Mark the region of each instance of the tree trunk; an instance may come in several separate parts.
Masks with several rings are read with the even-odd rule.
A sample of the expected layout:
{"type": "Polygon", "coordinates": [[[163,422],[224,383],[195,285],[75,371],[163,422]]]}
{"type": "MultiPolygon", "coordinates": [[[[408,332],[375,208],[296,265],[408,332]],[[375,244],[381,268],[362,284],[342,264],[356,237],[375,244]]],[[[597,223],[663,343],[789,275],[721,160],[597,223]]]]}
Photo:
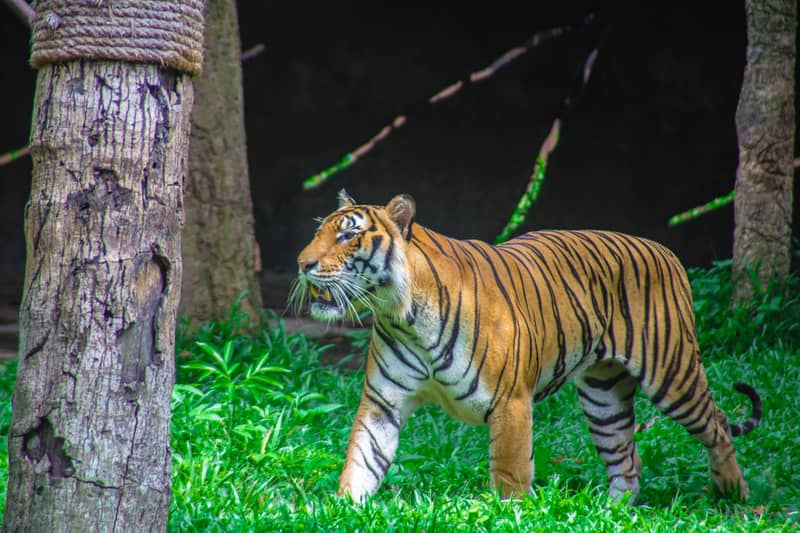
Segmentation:
{"type": "Polygon", "coordinates": [[[189,161],[190,169],[186,185],[186,224],[183,240],[184,271],[181,312],[196,322],[224,315],[243,290],[248,292],[241,305],[242,310],[253,311],[261,306],[261,293],[254,266],[259,261],[253,227],[253,213],[247,165],[239,33],[236,6],[234,0],[209,0],[206,6],[206,23],[203,72],[195,81],[195,103],[193,111],[189,161]]]}
{"type": "Polygon", "coordinates": [[[182,221],[182,183],[186,168],[192,84],[188,76],[151,64],[96,61],[74,61],[42,67],[38,74],[31,137],[33,164],[32,190],[26,209],[27,266],[20,316],[21,330],[18,375],[13,397],[13,417],[9,435],[9,478],[3,530],[12,531],[165,531],[170,493],[171,455],[169,445],[170,398],[174,379],[174,329],[181,282],[180,232],[182,221]]]}
{"type": "Polygon", "coordinates": [[[748,41],[746,67],[736,117],[740,156],[736,184],[733,265],[736,282],[734,297],[737,302],[752,295],[752,287],[746,270],[758,266],[758,277],[763,287],[773,277],[779,280],[786,278],[790,265],[794,136],[794,99],[797,11],[797,0],[746,0],[748,41]]]}

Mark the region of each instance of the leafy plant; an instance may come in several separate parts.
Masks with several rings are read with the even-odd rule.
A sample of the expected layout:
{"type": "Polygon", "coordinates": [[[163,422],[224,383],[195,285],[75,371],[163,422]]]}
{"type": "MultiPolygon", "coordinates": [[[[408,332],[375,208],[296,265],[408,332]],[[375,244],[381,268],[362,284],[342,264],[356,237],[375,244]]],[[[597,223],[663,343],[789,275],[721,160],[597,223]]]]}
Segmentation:
{"type": "MultiPolygon", "coordinates": [[[[192,462],[184,467],[177,456],[171,528],[183,531],[531,531],[615,531],[624,530],[671,531],[678,527],[689,531],[726,530],[794,531],[800,499],[800,467],[794,418],[800,407],[795,385],[800,381],[800,367],[785,362],[800,355],[790,319],[797,296],[797,285],[770,289],[743,309],[730,308],[730,272],[723,263],[707,271],[693,270],[692,277],[704,350],[714,355],[705,361],[715,399],[734,422],[748,416],[748,401],[730,390],[730,383],[743,380],[757,387],[764,399],[765,417],[757,431],[737,440],[737,454],[751,488],[750,506],[717,500],[710,492],[705,451],[684,429],[662,415],[648,430],[636,436],[644,466],[640,504],[631,509],[607,501],[605,470],[593,447],[572,385],[535,407],[534,432],[536,474],[532,496],[513,501],[501,501],[489,486],[486,428],[460,424],[435,406],[425,406],[411,417],[402,432],[397,456],[380,491],[362,506],[334,497],[355,409],[358,405],[363,372],[319,362],[322,348],[303,336],[287,335],[277,317],[272,316],[259,333],[246,333],[228,326],[210,325],[201,330],[216,356],[196,344],[191,355],[220,367],[226,361],[225,346],[233,340],[227,367],[242,362],[230,375],[243,375],[245,365],[256,366],[267,345],[271,356],[265,364],[290,370],[270,375],[277,382],[258,395],[235,392],[236,410],[213,411],[215,403],[224,404],[230,382],[243,383],[226,377],[213,387],[214,373],[188,363],[179,369],[181,382],[205,392],[216,387],[219,395],[205,398],[206,407],[221,416],[255,420],[261,427],[250,440],[238,434],[215,440],[206,422],[174,417],[173,438],[192,427],[192,462]],[[256,400],[258,409],[247,405],[256,400]]],[[[648,399],[636,397],[637,421],[650,421],[660,414],[648,399]]],[[[364,357],[369,337],[358,331],[349,338],[358,358],[364,357]]]]}
{"type": "Polygon", "coordinates": [[[731,260],[717,261],[710,269],[688,269],[692,288],[700,348],[705,357],[724,357],[747,350],[753,347],[783,346],[800,347],[800,277],[793,273],[783,284],[772,280],[766,287],[762,287],[755,272],[749,271],[749,279],[754,291],[754,297],[746,303],[736,303],[732,302],[733,286],[731,275],[731,260]]]}
{"type": "Polygon", "coordinates": [[[225,516],[233,510],[247,514],[264,507],[270,491],[281,485],[301,487],[294,478],[286,473],[287,468],[307,468],[319,460],[292,445],[292,437],[339,408],[338,404],[324,401],[324,394],[313,392],[311,382],[318,369],[314,364],[323,350],[304,337],[286,335],[280,319],[273,314],[261,316],[261,328],[252,328],[234,309],[225,322],[206,323],[193,332],[187,327],[183,332],[183,355],[178,367],[178,379],[173,392],[172,434],[173,462],[173,497],[171,522],[176,529],[202,529],[228,523],[225,516]],[[304,354],[298,364],[297,352],[304,354]]]}
{"type": "Polygon", "coordinates": [[[8,437],[12,416],[12,407],[11,400],[17,367],[17,361],[15,360],[0,361],[0,518],[5,510],[5,497],[8,479],[7,480],[8,466],[8,437]]]}
{"type": "MultiPolygon", "coordinates": [[[[435,406],[425,406],[412,416],[402,431],[397,456],[379,493],[360,506],[334,496],[362,383],[363,371],[320,362],[324,348],[302,335],[287,334],[280,317],[269,313],[252,320],[234,308],[226,318],[194,328],[183,323],[176,344],[177,380],[172,399],[173,480],[170,531],[420,531],[433,532],[600,531],[796,531],[800,513],[800,451],[797,428],[800,343],[796,337],[798,286],[795,277],[783,287],[768,287],[743,308],[731,308],[729,264],[691,272],[702,351],[714,398],[733,422],[749,416],[749,402],[729,387],[735,381],[749,382],[763,395],[764,419],[754,432],[736,440],[737,457],[751,488],[749,505],[717,500],[710,492],[705,451],[686,431],[663,415],[647,430],[635,435],[644,465],[639,503],[631,509],[607,500],[605,468],[595,452],[572,384],[535,407],[533,426],[536,472],[532,494],[513,501],[502,501],[489,487],[486,428],[460,424],[435,406]]],[[[0,361],[0,454],[5,458],[15,363],[0,361]]],[[[660,414],[648,399],[636,398],[636,421],[647,422],[660,414]]],[[[354,336],[355,358],[363,358],[368,339],[360,332],[354,336]]],[[[6,462],[0,459],[0,489],[5,490],[6,462]]]]}

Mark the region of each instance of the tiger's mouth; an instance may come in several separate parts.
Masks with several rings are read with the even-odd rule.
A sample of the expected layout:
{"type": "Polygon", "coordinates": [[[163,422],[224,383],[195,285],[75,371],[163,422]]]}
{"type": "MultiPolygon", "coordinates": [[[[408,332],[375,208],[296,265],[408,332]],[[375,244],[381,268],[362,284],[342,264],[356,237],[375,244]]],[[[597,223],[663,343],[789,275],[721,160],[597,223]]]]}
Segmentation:
{"type": "Polygon", "coordinates": [[[311,315],[320,320],[329,320],[339,318],[344,314],[345,310],[343,303],[337,300],[328,288],[322,287],[309,283],[308,290],[311,297],[310,304],[310,309],[311,315]]]}
{"type": "Polygon", "coordinates": [[[320,303],[330,305],[335,305],[333,298],[329,290],[324,288],[320,288],[312,284],[309,284],[309,291],[312,298],[312,303],[320,303]]]}

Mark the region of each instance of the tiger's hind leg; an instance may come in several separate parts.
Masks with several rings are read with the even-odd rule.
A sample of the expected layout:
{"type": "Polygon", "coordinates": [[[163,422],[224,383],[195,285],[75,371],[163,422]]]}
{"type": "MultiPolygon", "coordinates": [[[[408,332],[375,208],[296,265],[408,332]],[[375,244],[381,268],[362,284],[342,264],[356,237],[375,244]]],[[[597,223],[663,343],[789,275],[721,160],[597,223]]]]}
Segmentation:
{"type": "Polygon", "coordinates": [[[689,367],[675,372],[672,376],[663,377],[661,382],[640,384],[644,391],[663,412],[681,425],[707,448],[709,459],[709,470],[713,486],[723,496],[746,500],[749,495],[749,490],[736,459],[729,426],[726,415],[714,404],[707,382],[704,370],[696,353],[679,358],[689,367]]]}
{"type": "Polygon", "coordinates": [[[633,436],[635,419],[633,405],[633,400],[637,385],[636,381],[621,364],[611,361],[604,361],[594,365],[586,370],[575,380],[592,439],[599,454],[606,466],[610,482],[609,493],[612,498],[619,500],[627,493],[632,494],[628,502],[633,504],[639,492],[639,477],[642,465],[633,436]]]}

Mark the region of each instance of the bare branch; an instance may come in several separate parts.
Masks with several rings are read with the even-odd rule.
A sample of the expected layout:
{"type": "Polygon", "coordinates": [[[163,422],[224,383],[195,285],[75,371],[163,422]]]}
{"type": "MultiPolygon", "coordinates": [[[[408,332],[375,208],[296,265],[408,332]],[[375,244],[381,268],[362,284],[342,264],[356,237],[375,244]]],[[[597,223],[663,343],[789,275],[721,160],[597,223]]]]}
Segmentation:
{"type": "Polygon", "coordinates": [[[2,166],[21,158],[25,156],[30,152],[30,146],[26,146],[17,150],[13,150],[5,154],[0,155],[0,166],[2,166]]]}
{"type": "Polygon", "coordinates": [[[26,23],[29,28],[32,28],[35,13],[32,7],[24,0],[5,0],[6,3],[17,16],[26,23]]]}
{"type": "Polygon", "coordinates": [[[262,53],[265,49],[265,45],[263,43],[259,43],[245,51],[241,55],[241,61],[244,62],[253,58],[257,56],[262,53]]]}
{"type": "MultiPolygon", "coordinates": [[[[575,29],[576,25],[572,24],[565,25],[538,31],[524,43],[507,51],[485,68],[471,73],[463,79],[453,83],[428,98],[427,102],[432,105],[451,97],[457,93],[463,88],[485,80],[517,58],[550,39],[555,38],[575,29]]],[[[334,165],[306,179],[302,184],[302,190],[308,190],[316,188],[323,184],[334,174],[348,167],[365,155],[380,141],[388,137],[392,131],[404,125],[408,119],[408,115],[397,115],[391,125],[386,125],[374,136],[364,144],[352,152],[348,153],[334,165]]],[[[584,66],[583,85],[585,85],[594,59],[592,54],[584,66]]],[[[583,18],[579,25],[590,24],[595,18],[594,13],[590,13],[583,18]]],[[[567,100],[561,107],[567,107],[571,99],[567,100]]]]}

